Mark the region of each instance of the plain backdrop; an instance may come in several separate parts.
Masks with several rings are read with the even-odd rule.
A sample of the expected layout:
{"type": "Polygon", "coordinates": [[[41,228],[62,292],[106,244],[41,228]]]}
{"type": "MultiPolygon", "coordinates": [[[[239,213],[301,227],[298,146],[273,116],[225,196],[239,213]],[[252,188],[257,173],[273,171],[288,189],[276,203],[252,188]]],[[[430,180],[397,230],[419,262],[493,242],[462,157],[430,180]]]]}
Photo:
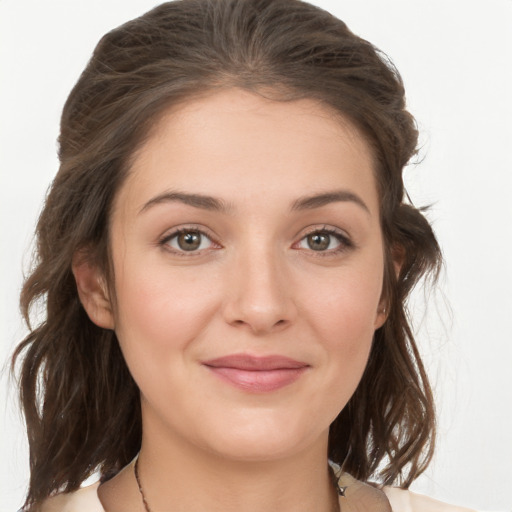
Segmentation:
{"type": "MultiPolygon", "coordinates": [[[[434,384],[439,413],[439,437],[436,457],[428,471],[412,488],[447,501],[490,511],[512,511],[512,338],[510,326],[512,311],[512,0],[320,0],[314,1],[344,20],[353,31],[369,40],[390,55],[404,78],[410,111],[416,116],[421,132],[421,162],[406,169],[408,191],[416,206],[431,204],[429,215],[443,248],[446,262],[438,293],[428,295],[418,289],[412,304],[421,349],[434,384]]],[[[57,169],[56,142],[60,112],[66,97],[100,37],[110,29],[156,5],[156,0],[0,0],[0,329],[1,399],[0,462],[0,511],[14,511],[21,505],[28,480],[28,457],[22,422],[15,401],[15,391],[6,366],[8,357],[25,332],[17,307],[23,269],[29,264],[32,233],[47,188],[57,169]]]]}

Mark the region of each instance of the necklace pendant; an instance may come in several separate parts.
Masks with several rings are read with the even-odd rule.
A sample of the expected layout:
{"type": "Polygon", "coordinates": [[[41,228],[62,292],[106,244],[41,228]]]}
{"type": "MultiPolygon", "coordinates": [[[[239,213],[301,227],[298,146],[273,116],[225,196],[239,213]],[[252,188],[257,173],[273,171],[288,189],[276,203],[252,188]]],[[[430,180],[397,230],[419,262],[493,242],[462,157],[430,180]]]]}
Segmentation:
{"type": "Polygon", "coordinates": [[[345,492],[347,488],[347,486],[343,486],[343,487],[339,485],[336,485],[337,491],[339,496],[345,497],[345,492]]]}

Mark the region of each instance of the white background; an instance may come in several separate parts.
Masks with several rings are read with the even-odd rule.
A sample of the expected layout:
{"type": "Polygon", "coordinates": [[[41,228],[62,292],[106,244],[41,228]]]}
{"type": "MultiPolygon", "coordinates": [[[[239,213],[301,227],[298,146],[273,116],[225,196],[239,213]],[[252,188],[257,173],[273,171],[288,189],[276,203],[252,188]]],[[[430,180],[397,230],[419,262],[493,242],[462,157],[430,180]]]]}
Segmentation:
{"type": "MultiPolygon", "coordinates": [[[[351,29],[374,43],[392,57],[405,81],[409,105],[422,130],[422,163],[405,171],[410,195],[416,205],[433,204],[429,214],[445,252],[446,266],[439,293],[424,299],[420,290],[414,303],[421,348],[433,378],[439,411],[439,440],[436,458],[428,472],[412,488],[444,500],[484,510],[512,511],[512,283],[512,0],[316,0],[318,4],[345,20],[351,29]]],[[[0,365],[4,363],[25,332],[16,307],[22,278],[22,261],[27,265],[33,228],[45,191],[57,169],[56,142],[60,109],[101,34],[156,5],[156,0],[0,0],[0,337],[0,365]]],[[[4,366],[1,375],[0,511],[15,511],[21,504],[28,477],[27,452],[21,420],[15,406],[13,385],[4,366]]]]}

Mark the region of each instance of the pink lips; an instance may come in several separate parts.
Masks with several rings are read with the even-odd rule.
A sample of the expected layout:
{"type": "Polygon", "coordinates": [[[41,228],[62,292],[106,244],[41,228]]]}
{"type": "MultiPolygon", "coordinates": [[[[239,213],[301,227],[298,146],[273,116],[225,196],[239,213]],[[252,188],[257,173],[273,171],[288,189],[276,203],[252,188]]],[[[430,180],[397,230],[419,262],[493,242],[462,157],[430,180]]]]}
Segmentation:
{"type": "Polygon", "coordinates": [[[294,382],[309,368],[309,364],[281,356],[271,356],[259,357],[242,354],[235,354],[203,362],[205,366],[220,378],[244,390],[255,392],[268,392],[280,389],[294,382]]]}

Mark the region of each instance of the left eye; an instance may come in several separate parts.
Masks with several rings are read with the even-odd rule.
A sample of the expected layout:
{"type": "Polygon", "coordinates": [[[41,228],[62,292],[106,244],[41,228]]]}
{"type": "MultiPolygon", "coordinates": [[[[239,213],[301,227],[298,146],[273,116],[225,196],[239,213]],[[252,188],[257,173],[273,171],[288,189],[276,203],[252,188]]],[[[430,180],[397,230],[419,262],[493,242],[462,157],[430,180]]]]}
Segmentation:
{"type": "Polygon", "coordinates": [[[325,251],[338,249],[342,244],[342,239],[341,235],[323,231],[316,231],[305,236],[298,244],[299,248],[303,249],[307,249],[315,251],[325,251]]]}
{"type": "Polygon", "coordinates": [[[213,243],[211,239],[203,233],[197,230],[186,230],[174,234],[168,237],[164,241],[165,245],[169,246],[173,249],[180,252],[184,251],[189,252],[203,250],[211,247],[213,243]]]}

